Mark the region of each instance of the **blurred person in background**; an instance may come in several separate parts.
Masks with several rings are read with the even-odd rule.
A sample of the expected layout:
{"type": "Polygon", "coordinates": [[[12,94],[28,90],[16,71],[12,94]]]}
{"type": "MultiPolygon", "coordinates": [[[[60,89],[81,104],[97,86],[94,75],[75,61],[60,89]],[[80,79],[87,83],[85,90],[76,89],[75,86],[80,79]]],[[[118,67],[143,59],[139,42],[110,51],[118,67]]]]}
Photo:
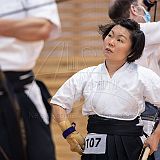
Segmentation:
{"type": "Polygon", "coordinates": [[[26,156],[25,158],[22,152],[22,147],[18,136],[18,132],[16,124],[16,117],[13,112],[12,107],[12,102],[10,102],[3,85],[0,82],[0,160],[24,160],[24,158],[28,160],[55,160],[55,153],[50,130],[50,106],[47,100],[49,97],[49,93],[42,82],[35,83],[33,68],[40,53],[44,45],[44,40],[58,38],[60,31],[60,21],[56,4],[54,0],[0,0],[0,63],[1,71],[6,79],[5,83],[7,84],[9,89],[13,91],[12,96],[13,94],[16,98],[20,107],[20,111],[23,119],[26,137],[26,156]]]}

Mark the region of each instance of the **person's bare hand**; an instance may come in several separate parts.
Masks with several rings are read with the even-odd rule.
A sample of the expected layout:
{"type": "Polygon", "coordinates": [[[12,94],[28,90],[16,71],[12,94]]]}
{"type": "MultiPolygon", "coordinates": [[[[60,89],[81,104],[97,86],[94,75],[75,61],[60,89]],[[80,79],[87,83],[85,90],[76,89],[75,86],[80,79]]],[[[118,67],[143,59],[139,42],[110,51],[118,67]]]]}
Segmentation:
{"type": "Polygon", "coordinates": [[[150,156],[153,152],[157,151],[158,146],[159,142],[159,138],[160,139],[159,137],[160,136],[154,133],[152,135],[148,137],[146,141],[144,142],[145,146],[150,146],[148,147],[152,150],[150,150],[150,156]]]}

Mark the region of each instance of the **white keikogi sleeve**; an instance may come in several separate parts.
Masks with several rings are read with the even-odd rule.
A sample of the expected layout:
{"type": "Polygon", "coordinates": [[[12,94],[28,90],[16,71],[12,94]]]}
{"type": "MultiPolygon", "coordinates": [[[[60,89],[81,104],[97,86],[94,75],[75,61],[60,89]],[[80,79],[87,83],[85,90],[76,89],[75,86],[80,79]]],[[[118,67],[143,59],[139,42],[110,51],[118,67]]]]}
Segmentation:
{"type": "Polygon", "coordinates": [[[144,85],[144,94],[143,92],[144,96],[146,102],[147,101],[151,103],[152,104],[153,104],[159,108],[160,108],[160,78],[156,73],[149,69],[147,69],[147,72],[142,70],[141,78],[144,85]]]}
{"type": "Polygon", "coordinates": [[[61,31],[61,27],[60,20],[58,12],[57,4],[56,4],[55,0],[27,0],[24,5],[25,5],[25,7],[27,11],[27,17],[38,17],[47,19],[51,22],[53,23],[53,30],[50,35],[50,38],[57,38],[59,35],[61,31]]]}
{"type": "Polygon", "coordinates": [[[90,76],[91,70],[92,67],[90,67],[80,71],[75,74],[63,84],[57,92],[52,98],[50,103],[58,105],[65,109],[66,109],[67,113],[70,113],[72,111],[73,103],[78,100],[83,96],[83,90],[90,76]]]}
{"type": "Polygon", "coordinates": [[[156,22],[144,23],[140,23],[141,30],[144,32],[146,40],[145,41],[145,46],[159,44],[160,46],[160,21],[156,22]]]}

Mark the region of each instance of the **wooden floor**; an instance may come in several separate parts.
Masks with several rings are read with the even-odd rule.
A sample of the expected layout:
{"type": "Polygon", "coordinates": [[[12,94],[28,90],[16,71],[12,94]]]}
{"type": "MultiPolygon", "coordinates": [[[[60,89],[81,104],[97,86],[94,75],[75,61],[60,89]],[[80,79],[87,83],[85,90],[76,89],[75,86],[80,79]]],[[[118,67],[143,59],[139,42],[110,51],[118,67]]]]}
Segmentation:
{"type": "MultiPolygon", "coordinates": [[[[55,93],[62,84],[77,71],[87,67],[90,66],[96,65],[102,62],[103,62],[103,57],[92,57],[90,56],[85,58],[80,56],[76,57],[70,56],[72,57],[62,57],[64,58],[56,57],[50,58],[46,60],[45,59],[44,57],[40,57],[38,61],[34,71],[35,71],[36,78],[40,79],[44,81],[48,87],[52,95],[56,94],[55,93]]],[[[53,138],[55,143],[56,147],[57,160],[80,160],[80,156],[76,153],[74,153],[70,151],[68,143],[63,139],[62,134],[59,128],[54,119],[52,119],[54,123],[52,127],[53,138]]],[[[72,113],[68,116],[71,122],[76,122],[77,126],[77,131],[79,131],[84,137],[86,134],[86,129],[87,117],[83,117],[81,113],[82,106],[83,104],[83,100],[79,101],[74,104],[72,113]]]]}

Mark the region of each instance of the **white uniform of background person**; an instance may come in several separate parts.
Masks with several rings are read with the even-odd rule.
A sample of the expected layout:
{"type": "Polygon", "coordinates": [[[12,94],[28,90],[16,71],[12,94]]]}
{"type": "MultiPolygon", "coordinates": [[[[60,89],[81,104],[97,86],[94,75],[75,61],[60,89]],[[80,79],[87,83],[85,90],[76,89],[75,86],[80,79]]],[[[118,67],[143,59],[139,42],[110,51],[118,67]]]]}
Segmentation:
{"type": "MultiPolygon", "coordinates": [[[[40,41],[31,42],[21,41],[15,38],[5,37],[1,36],[0,39],[0,64],[2,71],[21,71],[32,70],[32,69],[35,65],[36,61],[38,57],[39,56],[44,44],[44,40],[40,41]]],[[[58,37],[60,29],[60,22],[57,10],[57,6],[53,2],[53,0],[11,0],[13,1],[0,0],[1,5],[0,10],[0,15],[1,19],[16,19],[14,20],[23,19],[29,17],[39,17],[47,19],[53,23],[53,32],[50,36],[50,38],[54,38],[58,37]],[[22,12],[12,13],[14,14],[7,15],[7,13],[17,11],[19,10],[23,10],[22,12]],[[28,9],[27,11],[27,8],[34,8],[32,9],[28,9]],[[6,12],[6,16],[2,16],[5,15],[6,12]]],[[[39,89],[38,89],[36,84],[30,84],[32,85],[28,85],[28,91],[30,92],[26,92],[36,105],[46,124],[48,123],[46,112],[39,94],[39,89]]]]}
{"type": "Polygon", "coordinates": [[[160,76],[160,65],[159,67],[158,63],[160,60],[160,29],[160,20],[159,22],[143,23],[139,24],[141,25],[141,28],[145,35],[146,41],[146,42],[144,50],[142,57],[138,60],[135,62],[143,66],[151,69],[160,76]]]}
{"type": "MultiPolygon", "coordinates": [[[[45,37],[40,40],[26,40],[22,38],[15,38],[12,32],[13,36],[4,36],[6,35],[0,36],[0,63],[1,70],[5,73],[6,72],[23,72],[32,70],[35,65],[37,59],[40,54],[42,49],[44,45],[44,41],[45,37]]],[[[54,0],[0,0],[0,20],[26,20],[30,18],[38,18],[45,19],[53,24],[52,27],[52,32],[50,32],[50,38],[54,39],[58,37],[60,32],[60,21],[58,13],[57,6],[54,0]]],[[[25,92],[33,103],[37,109],[43,121],[44,125],[48,126],[49,122],[49,118],[41,96],[40,90],[37,84],[34,81],[30,84],[25,85],[25,92]]],[[[41,156],[41,154],[46,153],[44,154],[51,156],[47,153],[43,152],[37,153],[37,158],[35,155],[30,159],[38,159],[42,158],[47,160],[49,158],[41,156]]],[[[24,76],[20,76],[19,79],[22,80],[29,77],[29,74],[24,76]]],[[[31,151],[35,152],[37,148],[32,147],[31,151]]],[[[0,35],[2,30],[3,33],[3,29],[1,26],[0,31],[0,35]]],[[[23,36],[23,32],[19,35],[23,36]]],[[[35,118],[33,114],[33,118],[35,118]]],[[[40,138],[43,139],[43,137],[40,138]]],[[[36,35],[36,30],[35,33],[36,35]]],[[[53,156],[55,155],[50,155],[53,156]]]]}

